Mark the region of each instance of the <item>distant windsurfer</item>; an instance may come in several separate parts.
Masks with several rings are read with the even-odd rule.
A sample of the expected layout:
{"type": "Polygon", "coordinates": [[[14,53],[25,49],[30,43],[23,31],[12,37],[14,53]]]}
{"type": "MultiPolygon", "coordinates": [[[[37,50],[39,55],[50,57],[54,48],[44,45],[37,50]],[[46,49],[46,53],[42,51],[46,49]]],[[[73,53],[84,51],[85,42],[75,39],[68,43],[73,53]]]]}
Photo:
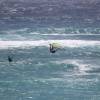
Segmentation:
{"type": "Polygon", "coordinates": [[[8,57],[8,61],[11,62],[13,61],[11,57],[9,55],[8,57]]]}

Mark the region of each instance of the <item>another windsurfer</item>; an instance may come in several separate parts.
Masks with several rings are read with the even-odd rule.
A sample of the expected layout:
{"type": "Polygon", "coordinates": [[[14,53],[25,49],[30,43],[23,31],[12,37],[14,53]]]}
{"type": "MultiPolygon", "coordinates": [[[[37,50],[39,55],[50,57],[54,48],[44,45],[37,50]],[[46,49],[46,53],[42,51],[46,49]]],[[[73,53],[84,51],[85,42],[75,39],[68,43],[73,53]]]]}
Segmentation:
{"type": "Polygon", "coordinates": [[[11,62],[13,61],[11,57],[9,55],[8,57],[8,61],[11,62]]]}

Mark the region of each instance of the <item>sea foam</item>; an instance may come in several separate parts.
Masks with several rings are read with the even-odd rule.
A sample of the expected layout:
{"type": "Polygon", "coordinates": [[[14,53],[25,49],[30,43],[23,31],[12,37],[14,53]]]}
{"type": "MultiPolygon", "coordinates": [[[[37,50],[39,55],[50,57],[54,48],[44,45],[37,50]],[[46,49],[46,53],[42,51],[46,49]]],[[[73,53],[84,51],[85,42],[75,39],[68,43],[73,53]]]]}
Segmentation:
{"type": "Polygon", "coordinates": [[[12,47],[18,47],[22,48],[25,47],[29,47],[42,46],[49,47],[49,44],[52,43],[58,43],[58,44],[62,46],[60,47],[72,47],[70,48],[77,47],[92,46],[98,46],[99,45],[100,47],[100,41],[92,41],[78,40],[39,40],[37,41],[0,41],[0,49],[5,49],[10,47],[14,48],[12,47]]]}

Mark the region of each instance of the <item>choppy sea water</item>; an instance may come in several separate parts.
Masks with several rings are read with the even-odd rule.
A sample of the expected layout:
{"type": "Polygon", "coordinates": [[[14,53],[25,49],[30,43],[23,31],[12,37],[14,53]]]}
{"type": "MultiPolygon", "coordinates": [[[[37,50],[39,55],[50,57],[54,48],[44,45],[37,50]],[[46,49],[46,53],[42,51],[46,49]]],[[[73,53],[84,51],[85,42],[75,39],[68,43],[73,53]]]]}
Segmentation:
{"type": "Polygon", "coordinates": [[[66,34],[66,32],[64,28],[57,28],[53,29],[47,28],[48,29],[41,28],[40,30],[34,31],[33,29],[29,28],[23,28],[21,29],[17,29],[2,30],[0,36],[0,99],[3,100],[100,100],[100,46],[100,35],[98,34],[87,33],[87,34],[82,33],[81,34],[79,30],[74,30],[72,33],[72,31],[66,34]],[[49,51],[49,44],[54,42],[58,43],[61,45],[61,49],[56,52],[55,54],[51,54],[49,51]],[[11,63],[8,62],[7,57],[9,55],[13,58],[13,62],[11,63]],[[77,35],[75,32],[77,31],[77,35]]]}

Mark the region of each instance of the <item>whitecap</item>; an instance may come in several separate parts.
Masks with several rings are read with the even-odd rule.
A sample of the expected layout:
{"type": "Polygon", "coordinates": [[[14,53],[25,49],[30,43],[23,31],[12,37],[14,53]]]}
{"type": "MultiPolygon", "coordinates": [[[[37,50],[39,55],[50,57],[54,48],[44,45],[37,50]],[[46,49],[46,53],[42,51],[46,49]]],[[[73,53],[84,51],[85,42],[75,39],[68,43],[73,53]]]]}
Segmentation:
{"type": "Polygon", "coordinates": [[[11,47],[21,47],[19,48],[28,47],[43,46],[49,47],[49,44],[52,43],[59,43],[60,46],[61,44],[62,48],[64,47],[68,47],[72,48],[77,47],[92,46],[97,46],[95,45],[100,46],[100,41],[91,41],[77,40],[39,40],[37,41],[0,41],[0,49],[2,49],[3,47],[3,49],[11,47]]]}

